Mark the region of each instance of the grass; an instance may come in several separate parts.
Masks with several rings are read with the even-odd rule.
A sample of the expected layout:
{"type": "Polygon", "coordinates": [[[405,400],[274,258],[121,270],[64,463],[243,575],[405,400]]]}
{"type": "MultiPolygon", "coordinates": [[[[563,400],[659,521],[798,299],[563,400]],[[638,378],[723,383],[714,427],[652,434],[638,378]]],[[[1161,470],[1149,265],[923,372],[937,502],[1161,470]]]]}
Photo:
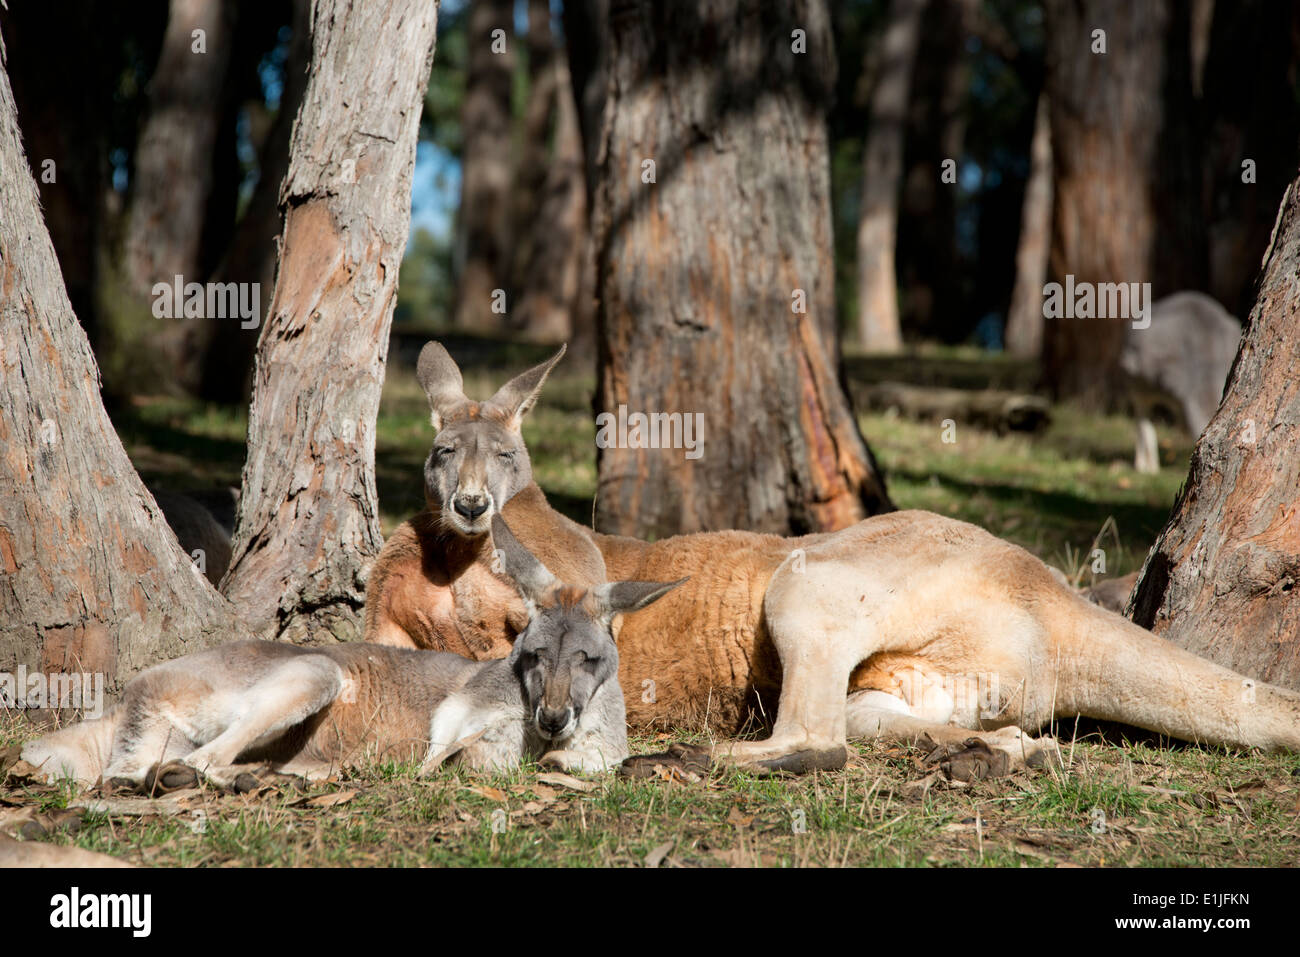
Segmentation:
{"type": "MultiPolygon", "coordinates": [[[[544,783],[532,766],[502,776],[456,771],[421,780],[410,765],[377,764],[303,791],[288,787],[240,796],[201,792],[180,813],[112,814],[78,808],[75,790],[9,780],[0,789],[0,831],[8,813],[30,807],[49,828],[31,825],[30,838],[106,852],[138,864],[194,866],[641,866],[659,859],[661,866],[1218,866],[1288,864],[1300,859],[1300,759],[1171,744],[1142,733],[1091,723],[1055,729],[1066,755],[1066,766],[964,785],[933,780],[915,750],[856,744],[843,772],[766,778],[731,770],[714,771],[705,781],[590,779],[586,793],[544,783]],[[356,792],[332,807],[309,803],[313,796],[356,792]]],[[[1057,406],[1049,429],[1038,437],[992,435],[958,425],[955,444],[942,441],[940,425],[869,414],[860,419],[900,507],[928,509],[979,523],[1073,574],[1084,569],[1099,534],[1110,576],[1138,568],[1183,479],[1190,442],[1162,432],[1162,471],[1146,477],[1131,470],[1131,424],[1057,406]]],[[[238,482],[245,416],[168,399],[139,399],[113,413],[128,450],[146,479],[184,490],[238,482]]],[[[596,483],[590,403],[594,377],[561,367],[525,428],[537,478],[560,509],[588,522],[596,483]]],[[[385,533],[422,505],[418,476],[430,441],[426,403],[412,373],[418,338],[395,335],[378,428],[377,475],[385,533]]],[[[850,356],[849,375],[864,381],[901,377],[947,386],[1027,388],[1032,380],[1022,365],[957,349],[905,357],[901,364],[850,356]]],[[[548,355],[546,348],[466,342],[466,387],[470,395],[486,396],[511,373],[548,355]]],[[[0,715],[0,750],[35,733],[23,714],[0,715]]],[[[633,738],[633,752],[661,751],[671,735],[633,738]]]]}

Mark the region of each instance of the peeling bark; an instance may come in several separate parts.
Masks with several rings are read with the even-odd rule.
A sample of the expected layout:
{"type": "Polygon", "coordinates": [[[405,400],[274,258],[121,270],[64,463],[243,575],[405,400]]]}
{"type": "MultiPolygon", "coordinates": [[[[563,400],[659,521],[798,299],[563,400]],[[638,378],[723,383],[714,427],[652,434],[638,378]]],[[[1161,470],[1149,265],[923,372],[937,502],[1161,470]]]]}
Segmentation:
{"type": "Polygon", "coordinates": [[[1187,480],[1167,524],[1147,558],[1129,609],[1133,620],[1189,650],[1256,679],[1300,689],[1300,445],[1300,380],[1295,375],[1300,355],[1300,183],[1294,182],[1282,204],[1259,288],[1222,403],[1196,446],[1187,480]]]}
{"type": "Polygon", "coordinates": [[[280,196],[284,221],[277,283],[259,341],[246,461],[230,571],[222,591],[247,613],[260,635],[304,642],[360,639],[366,568],[381,546],[374,472],[375,427],[400,264],[409,229],[411,182],[419,120],[433,54],[437,6],[418,0],[380,5],[340,0],[317,0],[312,15],[312,68],[294,129],[291,162],[280,196]]]}
{"type": "Polygon", "coordinates": [[[600,448],[596,523],[601,530],[645,537],[728,527],[785,533],[839,528],[891,505],[839,384],[825,332],[834,328],[829,169],[824,111],[835,73],[829,18],[819,0],[716,0],[707,4],[642,2],[614,3],[603,28],[607,80],[593,227],[597,272],[599,363],[597,410],[703,414],[703,443],[694,459],[682,448],[600,448]],[[806,30],[807,53],[792,53],[791,32],[806,30]]]}

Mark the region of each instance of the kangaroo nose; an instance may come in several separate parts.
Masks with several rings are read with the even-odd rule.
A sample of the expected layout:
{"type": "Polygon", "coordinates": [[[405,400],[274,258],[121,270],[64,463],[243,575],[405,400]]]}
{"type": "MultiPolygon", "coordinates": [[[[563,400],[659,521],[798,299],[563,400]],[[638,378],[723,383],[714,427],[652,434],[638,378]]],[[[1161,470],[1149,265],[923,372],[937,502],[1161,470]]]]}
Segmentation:
{"type": "Polygon", "coordinates": [[[540,729],[549,736],[554,736],[564,729],[569,724],[571,712],[570,708],[553,709],[541,707],[538,717],[538,724],[540,729]]]}
{"type": "Polygon", "coordinates": [[[460,495],[454,500],[453,507],[456,512],[471,521],[475,520],[487,510],[487,498],[482,495],[460,495]]]}

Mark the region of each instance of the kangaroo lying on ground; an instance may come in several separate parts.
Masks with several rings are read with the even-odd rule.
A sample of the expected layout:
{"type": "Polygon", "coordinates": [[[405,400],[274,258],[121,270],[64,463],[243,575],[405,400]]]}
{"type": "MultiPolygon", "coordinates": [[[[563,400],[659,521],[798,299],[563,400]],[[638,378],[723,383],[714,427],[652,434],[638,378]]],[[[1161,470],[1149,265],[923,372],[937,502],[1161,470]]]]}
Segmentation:
{"type": "Polygon", "coordinates": [[[797,770],[843,766],[848,735],[959,744],[980,730],[987,744],[1024,756],[1038,746],[1021,732],[1080,715],[1112,720],[1195,742],[1300,750],[1300,693],[1252,681],[1179,648],[1076,594],[1033,555],[970,524],[918,510],[875,516],[838,532],[791,538],[735,531],[682,535],[651,543],[593,532],[553,512],[531,478],[519,426],[559,355],[511,381],[486,403],[465,398],[460,371],[440,344],[426,344],[417,373],[428,396],[437,437],[424,469],[427,510],[397,531],[376,560],[367,590],[367,640],[416,648],[454,648],[482,658],[507,654],[515,611],[496,591],[473,594],[456,576],[483,578],[490,517],[500,509],[527,546],[583,557],[594,544],[611,578],[675,579],[690,575],[690,583],[653,608],[625,618],[616,639],[629,721],[634,727],[702,725],[728,736],[777,709],[769,739],[719,744],[713,755],[733,763],[797,770]]]}
{"type": "Polygon", "coordinates": [[[228,784],[241,772],[240,762],[269,762],[276,771],[316,778],[368,757],[407,760],[423,757],[425,772],[452,756],[474,768],[507,768],[534,757],[569,770],[599,771],[614,766],[628,755],[623,697],[617,683],[618,653],[609,629],[614,615],[648,605],[677,585],[640,582],[607,583],[590,590],[562,584],[515,539],[498,515],[492,525],[502,564],[516,582],[530,609],[529,621],[508,658],[479,663],[451,653],[402,650],[358,643],[311,648],[261,641],[239,641],[156,665],[128,682],[119,704],[102,716],[28,742],[21,755],[51,778],[70,777],[84,783],[122,778],[138,786],[159,768],[182,779],[191,768],[216,784],[228,784]]]}

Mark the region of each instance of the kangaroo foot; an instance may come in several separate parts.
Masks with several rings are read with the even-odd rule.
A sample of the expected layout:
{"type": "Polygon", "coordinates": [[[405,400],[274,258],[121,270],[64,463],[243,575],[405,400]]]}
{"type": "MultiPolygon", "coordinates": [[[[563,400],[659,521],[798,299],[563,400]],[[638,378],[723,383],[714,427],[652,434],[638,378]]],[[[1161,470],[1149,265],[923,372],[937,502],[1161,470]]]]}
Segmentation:
{"type": "Polygon", "coordinates": [[[181,761],[173,761],[153,766],[145,776],[142,788],[145,794],[154,795],[168,794],[175,791],[198,787],[201,779],[200,773],[193,767],[181,761]]]}
{"type": "Polygon", "coordinates": [[[618,776],[632,778],[666,778],[671,780],[698,781],[708,774],[712,764],[712,759],[707,747],[682,743],[674,743],[664,752],[652,754],[631,756],[623,761],[618,770],[618,776]]]}

